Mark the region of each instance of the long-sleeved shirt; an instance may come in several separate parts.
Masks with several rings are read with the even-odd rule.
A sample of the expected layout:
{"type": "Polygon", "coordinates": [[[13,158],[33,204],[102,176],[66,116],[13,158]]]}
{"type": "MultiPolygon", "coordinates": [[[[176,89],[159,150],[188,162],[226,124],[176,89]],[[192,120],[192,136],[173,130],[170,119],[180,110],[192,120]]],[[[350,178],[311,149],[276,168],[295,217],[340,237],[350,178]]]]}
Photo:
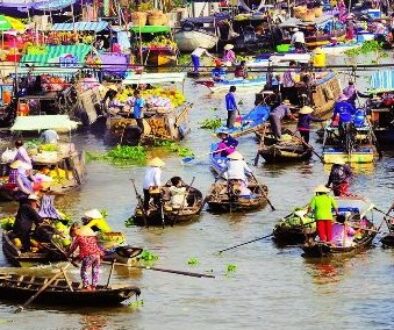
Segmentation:
{"type": "Polygon", "coordinates": [[[353,115],[355,114],[356,110],[349,102],[345,101],[338,101],[340,102],[336,102],[334,109],[333,117],[331,118],[335,119],[336,115],[339,115],[339,122],[342,123],[346,123],[351,121],[353,115]]]}
{"type": "Polygon", "coordinates": [[[32,163],[31,159],[28,154],[26,150],[23,146],[22,146],[17,149],[17,152],[15,156],[14,161],[19,160],[27,164],[32,168],[32,163]]]}
{"type": "Polygon", "coordinates": [[[237,106],[235,98],[234,93],[230,92],[226,94],[225,99],[226,107],[227,111],[233,111],[237,110],[237,106]]]}
{"type": "Polygon", "coordinates": [[[41,223],[44,220],[39,215],[36,209],[35,209],[30,205],[27,203],[21,205],[18,210],[13,228],[15,232],[20,232],[18,231],[24,230],[31,229],[33,223],[37,225],[41,223]]]}
{"type": "Polygon", "coordinates": [[[277,117],[281,120],[285,117],[287,116],[291,116],[291,112],[289,107],[283,104],[279,106],[272,110],[271,115],[273,115],[277,117]]]}
{"type": "Polygon", "coordinates": [[[102,252],[98,244],[98,241],[96,236],[76,236],[74,239],[70,248],[70,253],[74,252],[78,247],[79,249],[79,258],[83,259],[84,258],[88,256],[95,256],[93,255],[99,256],[103,253],[102,252]]]}
{"type": "Polygon", "coordinates": [[[149,190],[148,189],[151,187],[157,187],[161,186],[161,169],[158,167],[148,167],[145,173],[143,184],[143,189],[149,190]]]}
{"type": "Polygon", "coordinates": [[[241,180],[245,182],[246,182],[246,173],[252,173],[251,169],[249,167],[244,160],[229,160],[228,164],[227,165],[227,176],[229,180],[241,180]]]}
{"type": "Polygon", "coordinates": [[[206,49],[198,47],[199,48],[197,48],[190,54],[197,57],[200,57],[205,54],[209,56],[210,56],[209,52],[206,49]]]}
{"type": "Polygon", "coordinates": [[[297,127],[299,131],[309,131],[310,129],[310,123],[313,122],[322,122],[325,120],[323,119],[317,118],[313,116],[310,114],[299,114],[298,123],[297,122],[297,127]]]}

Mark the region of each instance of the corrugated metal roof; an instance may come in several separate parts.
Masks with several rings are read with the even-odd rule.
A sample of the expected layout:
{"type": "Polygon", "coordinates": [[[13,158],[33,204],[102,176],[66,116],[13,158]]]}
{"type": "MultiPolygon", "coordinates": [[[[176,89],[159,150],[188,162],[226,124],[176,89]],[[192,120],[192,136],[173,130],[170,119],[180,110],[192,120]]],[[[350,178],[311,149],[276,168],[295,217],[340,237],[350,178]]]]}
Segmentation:
{"type": "Polygon", "coordinates": [[[56,31],[73,31],[74,29],[77,31],[88,31],[99,32],[107,28],[108,27],[108,23],[104,21],[101,21],[97,22],[86,22],[64,23],[57,23],[53,25],[51,30],[56,31]]]}

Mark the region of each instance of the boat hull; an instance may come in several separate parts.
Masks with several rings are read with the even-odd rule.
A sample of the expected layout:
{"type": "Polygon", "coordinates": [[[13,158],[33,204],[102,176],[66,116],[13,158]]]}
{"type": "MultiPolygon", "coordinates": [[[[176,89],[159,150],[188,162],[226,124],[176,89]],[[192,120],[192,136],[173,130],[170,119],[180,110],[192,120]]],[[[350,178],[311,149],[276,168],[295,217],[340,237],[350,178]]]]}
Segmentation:
{"type": "Polygon", "coordinates": [[[212,49],[216,45],[219,40],[218,36],[211,35],[203,32],[197,31],[183,31],[183,30],[174,34],[174,40],[177,44],[180,51],[185,52],[191,52],[195,50],[195,49],[199,47],[207,49],[212,49]]]}
{"type": "Polygon", "coordinates": [[[267,147],[265,147],[259,150],[259,153],[264,159],[267,163],[281,163],[302,161],[310,159],[312,155],[312,150],[306,149],[303,145],[289,146],[274,145],[267,147]]]}

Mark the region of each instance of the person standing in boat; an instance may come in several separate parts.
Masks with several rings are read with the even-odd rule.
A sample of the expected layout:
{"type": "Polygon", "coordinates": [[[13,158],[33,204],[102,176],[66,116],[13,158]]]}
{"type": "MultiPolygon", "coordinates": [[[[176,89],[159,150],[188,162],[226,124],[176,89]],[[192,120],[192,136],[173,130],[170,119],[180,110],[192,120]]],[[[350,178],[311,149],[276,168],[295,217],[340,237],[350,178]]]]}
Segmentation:
{"type": "Polygon", "coordinates": [[[289,99],[293,104],[297,104],[298,103],[298,99],[296,85],[296,63],[293,59],[289,63],[289,68],[283,73],[282,80],[282,94],[284,99],[289,99]]]}
{"type": "Polygon", "coordinates": [[[15,222],[13,226],[13,232],[14,236],[20,238],[22,245],[21,252],[30,252],[30,233],[34,224],[37,226],[43,222],[43,218],[39,215],[38,210],[38,203],[39,199],[37,195],[31,193],[27,198],[27,202],[20,205],[17,213],[15,218],[15,222]]]}
{"type": "Polygon", "coordinates": [[[161,169],[165,164],[160,158],[156,157],[148,162],[148,167],[145,173],[143,182],[144,204],[144,209],[146,214],[149,215],[150,199],[153,198],[155,205],[159,206],[161,202],[161,195],[160,191],[161,183],[161,176],[162,172],[161,169]]]}
{"type": "Polygon", "coordinates": [[[271,129],[274,136],[277,140],[280,140],[282,135],[281,122],[285,117],[289,117],[290,119],[295,120],[295,116],[291,113],[290,108],[291,102],[290,104],[289,100],[285,100],[281,103],[282,104],[271,111],[269,119],[271,125],[271,129]]]}
{"type": "Polygon", "coordinates": [[[226,108],[228,116],[227,117],[227,128],[232,129],[234,126],[234,122],[235,124],[237,113],[239,116],[239,111],[237,105],[235,97],[236,88],[235,86],[231,86],[228,93],[226,94],[225,99],[226,108]]]}
{"type": "Polygon", "coordinates": [[[237,151],[235,151],[228,156],[227,157],[228,161],[226,167],[223,172],[225,177],[227,177],[228,183],[228,191],[230,192],[234,190],[235,185],[239,191],[242,192],[242,195],[247,195],[246,191],[248,191],[247,186],[247,177],[251,177],[252,171],[246,163],[242,154],[237,151]]]}
{"type": "Polygon", "coordinates": [[[234,51],[233,52],[234,46],[235,45],[230,44],[226,44],[223,49],[224,49],[224,52],[222,60],[223,62],[226,66],[230,66],[234,64],[236,60],[236,55],[234,51]]]}
{"type": "Polygon", "coordinates": [[[350,194],[348,192],[352,175],[352,171],[349,165],[348,165],[342,160],[338,160],[332,165],[331,169],[326,187],[332,187],[335,196],[346,196],[350,194]]]}
{"type": "Polygon", "coordinates": [[[299,111],[298,121],[297,125],[297,129],[305,143],[309,144],[310,134],[310,126],[311,122],[324,122],[324,119],[322,119],[312,116],[314,109],[310,107],[306,106],[303,106],[299,111]]]}
{"type": "Polygon", "coordinates": [[[22,140],[20,139],[19,139],[15,141],[15,146],[17,150],[14,160],[15,161],[19,160],[25,163],[29,169],[32,169],[32,163],[31,159],[26,150],[24,147],[24,144],[22,140]]]}
{"type": "Polygon", "coordinates": [[[141,134],[144,134],[144,122],[143,124],[144,112],[143,112],[145,105],[145,100],[141,97],[141,93],[137,88],[134,93],[135,100],[134,101],[133,113],[132,115],[135,120],[136,120],[137,124],[141,131],[141,134]]]}
{"type": "Polygon", "coordinates": [[[196,73],[200,72],[199,71],[200,65],[200,60],[201,58],[204,54],[212,58],[214,58],[214,56],[209,53],[205,48],[199,47],[198,46],[191,54],[191,59],[193,64],[194,70],[192,70],[196,73]]]}
{"type": "Polygon", "coordinates": [[[353,81],[349,81],[348,84],[348,86],[343,89],[343,96],[344,94],[347,99],[347,103],[348,101],[354,108],[355,106],[355,102],[357,98],[358,94],[358,92],[356,86],[355,86],[353,81]]]}
{"type": "Polygon", "coordinates": [[[291,39],[291,43],[294,47],[296,51],[301,52],[307,51],[306,50],[305,37],[304,32],[300,31],[298,28],[294,28],[293,31],[294,33],[291,39]]]}
{"type": "Polygon", "coordinates": [[[334,106],[334,109],[332,119],[333,123],[338,123],[339,132],[341,137],[344,138],[345,130],[347,124],[351,123],[352,119],[352,117],[356,112],[356,110],[350,102],[349,104],[347,97],[343,94],[341,94],[338,99],[334,106]]]}
{"type": "Polygon", "coordinates": [[[70,231],[70,236],[74,237],[70,248],[67,256],[71,256],[76,249],[79,248],[79,253],[78,257],[82,260],[80,273],[84,289],[90,291],[94,291],[99,281],[99,277],[100,269],[101,258],[103,255],[103,251],[98,244],[98,240],[95,233],[91,228],[85,226],[80,228],[73,228],[73,235],[70,231]],[[88,270],[90,267],[92,276],[91,281],[89,281],[88,270]]]}
{"type": "Polygon", "coordinates": [[[319,237],[321,242],[330,243],[332,239],[332,229],[333,217],[332,210],[334,209],[336,214],[338,214],[338,206],[336,200],[329,194],[330,190],[323,185],[319,185],[315,190],[315,196],[311,200],[309,204],[308,211],[309,212],[313,211],[316,223],[317,233],[319,237]]]}

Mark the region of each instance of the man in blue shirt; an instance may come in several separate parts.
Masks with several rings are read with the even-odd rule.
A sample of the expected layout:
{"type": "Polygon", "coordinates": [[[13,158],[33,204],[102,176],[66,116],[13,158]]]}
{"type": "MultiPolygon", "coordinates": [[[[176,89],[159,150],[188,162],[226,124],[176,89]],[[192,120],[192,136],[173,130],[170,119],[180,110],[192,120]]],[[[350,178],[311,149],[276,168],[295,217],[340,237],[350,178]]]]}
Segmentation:
{"type": "Polygon", "coordinates": [[[337,114],[339,117],[339,125],[351,122],[352,118],[352,114],[353,116],[357,110],[353,107],[351,103],[349,103],[345,95],[341,94],[338,100],[335,104],[332,119],[335,122],[337,114]]]}
{"type": "Polygon", "coordinates": [[[136,121],[137,122],[137,126],[141,129],[141,134],[145,133],[144,132],[144,131],[143,116],[144,118],[143,110],[145,103],[144,99],[142,98],[139,90],[136,90],[134,93],[135,100],[134,104],[133,113],[133,117],[136,121]]]}
{"type": "Polygon", "coordinates": [[[231,86],[229,90],[229,94],[228,92],[225,97],[226,109],[228,113],[227,122],[227,128],[233,128],[236,118],[237,113],[239,113],[236,102],[234,92],[235,94],[236,88],[235,86],[231,86]]]}

